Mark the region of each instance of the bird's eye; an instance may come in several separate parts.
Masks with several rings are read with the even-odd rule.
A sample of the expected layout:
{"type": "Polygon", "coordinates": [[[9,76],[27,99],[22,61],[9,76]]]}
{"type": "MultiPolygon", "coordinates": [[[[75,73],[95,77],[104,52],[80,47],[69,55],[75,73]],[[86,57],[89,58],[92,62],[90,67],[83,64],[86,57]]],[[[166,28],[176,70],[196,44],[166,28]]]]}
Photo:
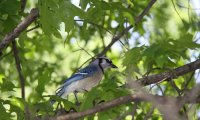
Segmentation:
{"type": "Polygon", "coordinates": [[[112,63],[112,61],[108,59],[106,59],[107,64],[108,63],[112,63]]]}

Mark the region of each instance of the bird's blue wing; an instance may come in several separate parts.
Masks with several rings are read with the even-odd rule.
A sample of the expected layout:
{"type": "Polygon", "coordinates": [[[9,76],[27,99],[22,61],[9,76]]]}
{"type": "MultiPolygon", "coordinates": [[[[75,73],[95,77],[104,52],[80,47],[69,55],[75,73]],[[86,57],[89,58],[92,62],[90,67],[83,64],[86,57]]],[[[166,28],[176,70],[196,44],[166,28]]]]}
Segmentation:
{"type": "Polygon", "coordinates": [[[80,70],[69,78],[64,82],[64,85],[67,86],[73,82],[75,82],[75,81],[83,79],[91,76],[97,71],[97,67],[95,66],[88,66],[85,68],[80,70]]]}
{"type": "Polygon", "coordinates": [[[93,75],[97,70],[98,69],[97,66],[87,66],[87,67],[80,70],[65,81],[61,87],[56,90],[56,95],[61,96],[64,94],[64,88],[71,84],[72,83],[79,80],[82,80],[93,75]]]}

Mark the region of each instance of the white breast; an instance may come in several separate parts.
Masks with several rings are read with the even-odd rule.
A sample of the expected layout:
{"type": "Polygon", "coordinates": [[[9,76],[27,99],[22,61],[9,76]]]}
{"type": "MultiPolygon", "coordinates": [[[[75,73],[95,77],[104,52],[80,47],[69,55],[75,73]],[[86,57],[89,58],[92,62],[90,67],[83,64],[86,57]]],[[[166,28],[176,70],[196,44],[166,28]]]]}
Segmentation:
{"type": "Polygon", "coordinates": [[[80,80],[74,82],[69,85],[65,88],[65,94],[64,96],[68,95],[68,94],[73,92],[76,91],[82,92],[84,91],[88,91],[92,89],[90,88],[96,87],[94,86],[98,85],[102,78],[103,74],[101,73],[95,73],[93,76],[80,80]]]}

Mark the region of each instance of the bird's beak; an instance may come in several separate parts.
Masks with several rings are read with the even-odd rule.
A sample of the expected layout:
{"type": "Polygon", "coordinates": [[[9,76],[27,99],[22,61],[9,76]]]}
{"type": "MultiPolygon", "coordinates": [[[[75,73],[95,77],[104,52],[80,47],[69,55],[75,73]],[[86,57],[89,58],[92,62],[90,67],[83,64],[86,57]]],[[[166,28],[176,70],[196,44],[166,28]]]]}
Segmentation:
{"type": "Polygon", "coordinates": [[[111,67],[114,68],[118,68],[116,65],[112,64],[111,63],[111,67]]]}

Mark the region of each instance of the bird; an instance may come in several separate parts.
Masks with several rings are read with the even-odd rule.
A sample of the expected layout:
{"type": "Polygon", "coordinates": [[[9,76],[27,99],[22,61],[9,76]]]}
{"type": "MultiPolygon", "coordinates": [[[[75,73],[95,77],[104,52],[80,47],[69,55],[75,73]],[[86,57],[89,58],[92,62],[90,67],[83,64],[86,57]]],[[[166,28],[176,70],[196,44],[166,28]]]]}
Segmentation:
{"type": "MultiPolygon", "coordinates": [[[[57,89],[55,94],[60,97],[63,98],[64,98],[70,94],[70,93],[74,93],[74,94],[76,101],[77,102],[78,102],[77,93],[79,92],[90,91],[91,89],[99,84],[103,76],[106,69],[109,68],[119,68],[115,65],[114,65],[112,61],[108,58],[104,56],[102,57],[98,57],[92,62],[87,66],[85,68],[81,69],[70,77],[64,81],[64,83],[57,89]]],[[[50,102],[52,106],[56,101],[56,100],[51,99],[50,102]]]]}

